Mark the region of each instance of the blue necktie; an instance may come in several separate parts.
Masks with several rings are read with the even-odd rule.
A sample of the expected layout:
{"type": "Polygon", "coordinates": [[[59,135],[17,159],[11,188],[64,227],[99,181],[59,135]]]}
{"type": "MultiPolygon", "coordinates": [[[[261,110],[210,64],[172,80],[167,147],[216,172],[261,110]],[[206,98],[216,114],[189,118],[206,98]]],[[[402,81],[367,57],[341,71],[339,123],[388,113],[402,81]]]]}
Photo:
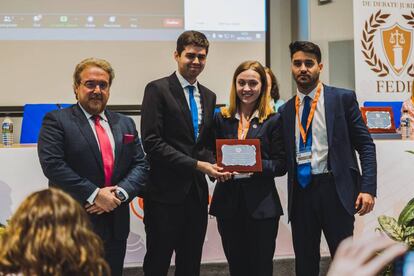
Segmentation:
{"type": "MultiPolygon", "coordinates": [[[[297,176],[299,184],[304,188],[308,186],[311,181],[311,164],[312,163],[308,162],[303,164],[298,165],[297,172],[297,176]]],[[[306,126],[308,118],[310,112],[310,108],[311,98],[308,96],[304,96],[304,105],[302,113],[301,124],[304,130],[306,130],[306,126]]],[[[311,123],[308,130],[306,140],[306,144],[304,144],[301,135],[299,138],[299,150],[302,151],[306,148],[311,151],[312,143],[312,123],[311,123]]]]}
{"type": "Polygon", "coordinates": [[[194,96],[194,86],[187,86],[189,93],[189,98],[190,108],[192,119],[193,126],[194,130],[194,136],[195,140],[197,140],[198,132],[198,126],[199,128],[198,121],[198,110],[196,102],[194,96]]]}

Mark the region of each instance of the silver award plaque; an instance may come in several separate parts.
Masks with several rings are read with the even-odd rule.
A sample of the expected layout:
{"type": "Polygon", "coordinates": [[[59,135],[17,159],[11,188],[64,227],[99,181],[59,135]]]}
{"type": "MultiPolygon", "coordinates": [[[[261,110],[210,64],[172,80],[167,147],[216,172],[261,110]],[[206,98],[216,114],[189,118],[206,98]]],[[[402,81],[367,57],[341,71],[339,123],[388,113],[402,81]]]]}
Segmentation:
{"type": "Polygon", "coordinates": [[[253,145],[244,145],[240,144],[236,145],[225,145],[227,144],[221,146],[222,156],[222,164],[226,166],[252,166],[256,165],[256,147],[253,145]]]}
{"type": "Polygon", "coordinates": [[[370,129],[390,129],[392,126],[391,116],[389,112],[383,111],[367,111],[366,113],[367,127],[370,129]]]}

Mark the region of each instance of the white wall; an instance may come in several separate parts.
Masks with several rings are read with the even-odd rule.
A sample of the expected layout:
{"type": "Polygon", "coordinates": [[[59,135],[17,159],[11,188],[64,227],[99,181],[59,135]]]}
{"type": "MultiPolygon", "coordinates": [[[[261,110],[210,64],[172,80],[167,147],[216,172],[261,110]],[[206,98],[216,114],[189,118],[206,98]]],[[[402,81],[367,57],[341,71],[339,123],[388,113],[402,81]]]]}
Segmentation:
{"type": "Polygon", "coordinates": [[[309,0],[309,40],[310,40],[316,43],[320,46],[322,53],[322,61],[325,66],[321,75],[321,80],[328,83],[330,79],[329,74],[329,53],[328,42],[332,41],[353,40],[353,1],[349,0],[333,0],[331,3],[323,5],[318,5],[318,0],[309,0]]]}
{"type": "Polygon", "coordinates": [[[292,96],[292,86],[290,66],[290,56],[288,47],[291,40],[291,2],[284,0],[270,0],[270,11],[271,15],[270,20],[270,34],[271,38],[270,42],[271,52],[271,67],[278,80],[280,93],[282,99],[287,100],[292,96]]]}
{"type": "Polygon", "coordinates": [[[327,40],[332,41],[353,39],[353,5],[351,0],[333,0],[331,3],[323,5],[318,5],[318,0],[309,0],[309,18],[310,22],[309,26],[310,32],[310,39],[314,41],[322,41],[327,40]]]}

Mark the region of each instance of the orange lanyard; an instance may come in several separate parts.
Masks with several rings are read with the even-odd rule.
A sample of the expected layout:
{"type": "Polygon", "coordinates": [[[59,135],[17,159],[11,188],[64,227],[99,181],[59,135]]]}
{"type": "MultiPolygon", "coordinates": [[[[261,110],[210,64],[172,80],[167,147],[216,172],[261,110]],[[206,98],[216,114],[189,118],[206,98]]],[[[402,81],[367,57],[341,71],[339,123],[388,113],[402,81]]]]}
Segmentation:
{"type": "Polygon", "coordinates": [[[238,139],[243,140],[244,140],[246,136],[250,126],[250,122],[251,121],[247,120],[247,126],[245,129],[243,126],[243,119],[242,114],[238,114],[240,115],[240,118],[238,128],[238,139]],[[244,130],[247,129],[247,131],[244,130]]]}
{"type": "Polygon", "coordinates": [[[303,128],[299,115],[299,108],[300,104],[298,95],[297,97],[296,95],[296,99],[295,103],[297,119],[301,136],[303,141],[303,144],[306,144],[307,135],[308,133],[309,127],[313,119],[313,117],[315,113],[318,100],[321,92],[322,84],[320,83],[319,82],[316,93],[311,105],[311,109],[308,118],[306,126],[306,132],[303,128]]]}

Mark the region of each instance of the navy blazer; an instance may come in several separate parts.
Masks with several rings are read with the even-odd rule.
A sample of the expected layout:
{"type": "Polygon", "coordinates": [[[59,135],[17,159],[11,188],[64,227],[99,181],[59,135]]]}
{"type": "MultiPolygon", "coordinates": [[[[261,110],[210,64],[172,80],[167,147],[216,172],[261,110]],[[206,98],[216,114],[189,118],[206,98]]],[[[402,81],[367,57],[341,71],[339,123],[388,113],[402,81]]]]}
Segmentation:
{"type": "MultiPolygon", "coordinates": [[[[329,166],[333,174],[337,192],[341,202],[350,215],[354,215],[356,211],[355,208],[355,202],[357,197],[360,192],[368,193],[376,197],[377,177],[377,169],[375,145],[362,118],[354,91],[332,87],[324,85],[324,96],[325,114],[328,144],[328,158],[329,166]],[[359,152],[359,157],[361,164],[362,176],[360,172],[355,151],[359,152]]],[[[288,208],[290,217],[293,199],[293,189],[298,188],[296,176],[297,162],[296,164],[295,127],[296,118],[295,109],[295,100],[295,96],[279,109],[283,124],[283,133],[286,146],[286,150],[288,174],[288,208]]]]}
{"type": "MultiPolygon", "coordinates": [[[[85,115],[79,106],[76,104],[71,107],[47,113],[43,120],[38,142],[38,155],[43,172],[49,180],[49,185],[58,187],[67,192],[79,201],[81,205],[85,205],[88,198],[98,187],[104,187],[105,178],[102,159],[98,144],[92,129],[85,115]]],[[[149,168],[143,152],[139,137],[132,119],[123,115],[106,110],[105,112],[114,138],[115,146],[115,153],[112,183],[121,187],[128,193],[130,202],[135,196],[142,194],[148,175],[149,168]],[[130,143],[124,143],[123,138],[124,134],[132,134],[136,138],[130,143]]],[[[113,225],[113,231],[117,239],[126,239],[129,233],[129,207],[128,202],[124,202],[112,212],[99,215],[89,215],[95,230],[102,237],[106,236],[109,220],[113,225]]]]}
{"type": "MultiPolygon", "coordinates": [[[[217,183],[214,192],[210,208],[210,214],[219,217],[228,218],[233,216],[239,206],[239,197],[243,195],[249,214],[254,218],[260,219],[271,218],[281,216],[283,212],[278,194],[275,185],[274,177],[286,174],[285,153],[280,119],[279,114],[273,114],[262,123],[259,123],[257,118],[253,118],[250,124],[246,139],[260,138],[261,148],[262,165],[263,171],[260,173],[254,173],[252,177],[245,179],[232,180],[217,183]]],[[[215,119],[215,131],[217,139],[237,139],[238,128],[239,120],[232,118],[223,118],[222,113],[217,113],[215,119]]]]}
{"type": "Polygon", "coordinates": [[[212,150],[214,145],[214,136],[212,128],[214,110],[217,96],[211,91],[202,85],[198,84],[201,99],[202,111],[202,119],[197,139],[195,141],[190,109],[182,87],[175,73],[171,75],[148,83],[145,89],[142,107],[141,128],[144,149],[147,154],[151,169],[149,182],[147,188],[146,198],[165,203],[178,203],[183,201],[190,190],[191,185],[195,185],[203,205],[208,203],[208,187],[205,175],[196,169],[197,160],[212,162],[214,161],[212,150]]]}

